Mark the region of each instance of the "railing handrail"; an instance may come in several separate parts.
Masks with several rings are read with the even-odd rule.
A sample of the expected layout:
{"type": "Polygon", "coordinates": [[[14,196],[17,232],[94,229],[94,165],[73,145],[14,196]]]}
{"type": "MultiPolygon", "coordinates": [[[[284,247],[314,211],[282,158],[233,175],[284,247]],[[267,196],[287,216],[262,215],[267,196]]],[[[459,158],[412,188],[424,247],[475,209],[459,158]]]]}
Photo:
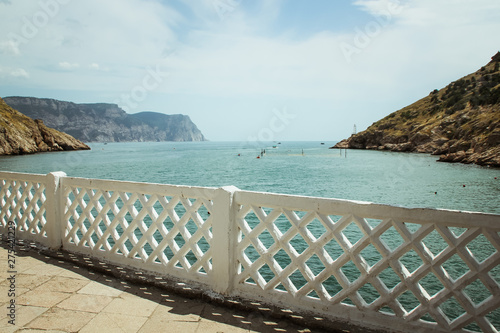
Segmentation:
{"type": "Polygon", "coordinates": [[[119,191],[128,189],[131,187],[139,187],[145,194],[158,193],[163,189],[168,191],[173,194],[179,195],[194,196],[204,192],[209,192],[212,194],[218,188],[212,187],[205,187],[191,186],[175,185],[155,183],[139,182],[95,179],[76,177],[64,177],[64,182],[76,186],[91,186],[98,181],[99,185],[96,187],[104,187],[112,191],[115,190],[119,191]]]}
{"type": "Polygon", "coordinates": [[[1,171],[0,174],[0,179],[6,180],[10,180],[31,181],[38,181],[42,180],[48,176],[45,174],[38,174],[13,172],[1,171]]]}
{"type": "Polygon", "coordinates": [[[449,226],[464,227],[470,227],[472,222],[477,227],[483,227],[500,229],[500,214],[432,208],[412,208],[361,201],[327,198],[252,191],[239,190],[235,194],[235,200],[241,204],[258,204],[291,209],[301,209],[309,211],[316,211],[323,214],[359,214],[366,218],[379,219],[393,218],[403,220],[408,223],[426,224],[431,217],[435,223],[449,226]],[[390,215],[386,212],[391,209],[390,215]]]}
{"type": "Polygon", "coordinates": [[[493,273],[500,264],[500,215],[426,208],[408,208],[357,201],[246,191],[231,186],[221,188],[186,186],[68,177],[60,171],[46,175],[8,172],[0,172],[0,233],[4,233],[9,219],[18,220],[18,236],[55,249],[62,248],[118,264],[193,283],[225,296],[244,297],[304,311],[315,312],[333,320],[351,321],[356,325],[372,328],[402,330],[468,331],[477,327],[484,332],[498,332],[486,317],[500,308],[500,281],[493,273]],[[381,274],[388,270],[401,281],[392,287],[381,274]],[[404,257],[412,252],[418,263],[416,268],[409,267],[404,257]],[[480,302],[473,300],[467,287],[484,293],[480,302]],[[360,274],[354,279],[343,273],[346,265],[360,274]],[[392,236],[402,239],[389,247],[382,238],[392,236]],[[459,314],[446,308],[451,299],[458,303],[459,314]],[[352,239],[346,229],[356,227],[360,234],[352,239]],[[374,258],[364,258],[364,252],[372,247],[374,258]],[[476,252],[483,244],[487,251],[478,258],[476,252]],[[406,300],[406,294],[412,294],[418,302],[406,300]],[[432,276],[435,281],[428,285],[422,281],[432,276]],[[369,285],[372,295],[361,290],[369,285]],[[432,320],[421,320],[426,313],[432,320]],[[442,242],[435,250],[433,242],[442,242]],[[344,298],[349,298],[351,303],[344,303],[344,298]]]}
{"type": "MultiPolygon", "coordinates": [[[[460,210],[433,208],[409,208],[402,206],[375,203],[366,201],[309,196],[242,190],[236,188],[235,199],[241,203],[248,202],[248,197],[259,198],[262,194],[266,200],[258,202],[270,205],[279,205],[284,197],[288,202],[288,208],[293,209],[300,207],[305,210],[314,210],[326,214],[330,212],[349,214],[356,209],[361,211],[367,218],[382,219],[395,216],[386,213],[387,208],[396,210],[400,219],[406,219],[408,223],[425,223],[426,219],[421,215],[434,214],[440,219],[434,223],[458,226],[469,226],[472,222],[476,227],[500,228],[499,214],[460,210]],[[481,217],[480,221],[472,220],[481,217]]],[[[101,187],[106,187],[112,190],[122,190],[128,186],[141,186],[145,194],[158,192],[157,188],[163,187],[172,193],[195,197],[201,191],[214,191],[219,188],[212,187],[177,185],[157,183],[125,181],[119,180],[95,179],[79,177],[63,177],[63,179],[77,185],[92,185],[92,182],[99,182],[101,187]]],[[[1,171],[0,179],[10,180],[37,181],[41,180],[45,183],[46,174],[37,174],[1,171]]]]}

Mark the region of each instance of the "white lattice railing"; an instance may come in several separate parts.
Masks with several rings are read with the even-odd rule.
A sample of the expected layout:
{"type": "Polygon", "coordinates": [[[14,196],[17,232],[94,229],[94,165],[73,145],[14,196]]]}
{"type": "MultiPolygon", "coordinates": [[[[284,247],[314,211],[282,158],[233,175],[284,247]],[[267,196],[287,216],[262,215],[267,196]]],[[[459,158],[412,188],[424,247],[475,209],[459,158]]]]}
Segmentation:
{"type": "Polygon", "coordinates": [[[236,289],[247,296],[259,295],[262,300],[272,299],[305,310],[313,309],[326,316],[333,313],[342,320],[373,322],[397,330],[405,331],[410,327],[414,330],[457,331],[463,330],[497,332],[500,322],[500,236],[500,216],[422,209],[409,209],[364,203],[247,192],[239,192],[234,195],[237,208],[236,222],[240,231],[236,248],[238,266],[236,289]]]}
{"type": "Polygon", "coordinates": [[[351,201],[241,191],[233,187],[219,189],[70,178],[61,173],[35,175],[0,173],[0,232],[4,233],[8,220],[15,220],[19,237],[33,240],[54,248],[63,248],[118,264],[200,284],[209,289],[227,296],[238,296],[288,309],[313,313],[330,319],[367,327],[397,331],[478,332],[499,332],[500,325],[500,215],[425,209],[411,209],[351,201]]]}
{"type": "Polygon", "coordinates": [[[1,207],[0,216],[0,222],[2,227],[6,227],[8,220],[15,220],[17,225],[16,233],[20,238],[39,242],[45,245],[49,244],[47,232],[49,227],[47,224],[47,210],[46,206],[47,196],[52,195],[47,192],[47,186],[50,181],[51,176],[8,173],[1,173],[0,182],[0,203],[1,207]]]}
{"type": "Polygon", "coordinates": [[[98,181],[86,179],[64,178],[60,185],[63,199],[63,246],[69,250],[86,254],[109,260],[120,264],[197,281],[203,281],[212,271],[212,223],[213,199],[216,189],[202,188],[192,188],[173,186],[110,181],[98,181]]]}

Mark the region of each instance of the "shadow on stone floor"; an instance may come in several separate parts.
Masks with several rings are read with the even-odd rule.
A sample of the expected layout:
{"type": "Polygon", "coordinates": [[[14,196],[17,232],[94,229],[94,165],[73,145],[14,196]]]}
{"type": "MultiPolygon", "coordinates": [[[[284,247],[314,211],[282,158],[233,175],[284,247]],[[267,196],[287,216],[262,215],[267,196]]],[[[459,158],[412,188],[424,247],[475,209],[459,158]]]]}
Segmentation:
{"type": "MultiPolygon", "coordinates": [[[[174,283],[158,277],[147,277],[142,273],[106,263],[96,259],[63,251],[50,251],[42,248],[33,243],[20,241],[17,247],[17,258],[20,263],[23,257],[29,257],[65,270],[67,275],[73,274],[110,288],[153,302],[157,305],[155,315],[148,319],[142,327],[144,332],[153,331],[158,328],[167,325],[174,331],[175,325],[179,326],[179,331],[190,332],[306,332],[335,332],[331,329],[326,330],[321,328],[323,318],[314,318],[318,323],[307,323],[302,316],[291,313],[276,314],[276,309],[272,309],[258,303],[244,304],[238,301],[229,300],[221,304],[216,304],[200,291],[178,282],[174,283]]],[[[3,241],[0,246],[7,250],[7,244],[3,241]]],[[[337,332],[349,332],[349,330],[337,330],[337,332]]]]}

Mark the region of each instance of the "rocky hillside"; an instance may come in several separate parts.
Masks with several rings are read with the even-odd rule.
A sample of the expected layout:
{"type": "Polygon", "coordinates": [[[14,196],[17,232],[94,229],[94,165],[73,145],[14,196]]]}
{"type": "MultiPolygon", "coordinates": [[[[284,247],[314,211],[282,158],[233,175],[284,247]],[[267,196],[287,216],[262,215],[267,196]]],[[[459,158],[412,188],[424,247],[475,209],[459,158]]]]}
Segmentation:
{"type": "Polygon", "coordinates": [[[157,133],[157,137],[161,137],[162,139],[157,141],[205,141],[205,138],[188,116],[179,114],[171,115],[167,115],[155,112],[142,112],[140,113],[129,115],[133,118],[144,123],[154,129],[157,133]]]}
{"type": "Polygon", "coordinates": [[[119,142],[134,141],[138,142],[149,141],[203,141],[206,139],[187,115],[166,115],[161,113],[147,112],[129,115],[115,104],[79,104],[49,99],[43,99],[28,97],[5,97],[5,102],[29,117],[41,119],[49,126],[67,133],[84,142],[119,142]]]}
{"type": "Polygon", "coordinates": [[[34,120],[26,116],[9,106],[0,97],[0,155],[24,154],[41,152],[71,150],[86,150],[91,148],[67,134],[66,134],[45,126],[42,120],[34,120]]]}
{"type": "Polygon", "coordinates": [[[368,129],[340,142],[332,148],[343,148],[385,150],[401,152],[410,152],[429,153],[435,155],[441,155],[439,161],[469,163],[475,163],[481,165],[500,167],[500,51],[492,59],[488,64],[476,72],[452,83],[443,89],[431,91],[430,95],[405,108],[393,113],[372,125],[368,129]]]}

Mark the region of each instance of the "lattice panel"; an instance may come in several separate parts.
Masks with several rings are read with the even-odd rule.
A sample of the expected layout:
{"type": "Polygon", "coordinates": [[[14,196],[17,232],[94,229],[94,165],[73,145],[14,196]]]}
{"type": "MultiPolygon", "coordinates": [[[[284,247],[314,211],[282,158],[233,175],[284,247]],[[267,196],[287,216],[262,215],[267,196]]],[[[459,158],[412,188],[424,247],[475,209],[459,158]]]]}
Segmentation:
{"type": "Polygon", "coordinates": [[[274,207],[268,208],[246,204],[238,206],[237,221],[239,232],[237,256],[239,268],[236,282],[247,287],[252,286],[267,292],[286,293],[296,300],[316,301],[320,304],[335,304],[402,318],[410,323],[423,321],[447,331],[459,330],[485,332],[497,332],[500,328],[500,240],[499,233],[485,228],[464,228],[444,227],[437,224],[413,224],[393,219],[375,220],[352,215],[338,216],[274,207]]]}
{"type": "Polygon", "coordinates": [[[200,198],[196,199],[177,196],[168,196],[135,192],[110,191],[80,187],[66,186],[64,190],[65,205],[64,218],[66,225],[64,242],[98,251],[103,251],[119,255],[148,264],[154,264],[181,269],[189,273],[209,274],[212,269],[212,252],[210,248],[212,237],[211,229],[212,223],[210,215],[213,204],[211,200],[200,198]]]}
{"type": "Polygon", "coordinates": [[[45,189],[45,185],[41,183],[28,181],[16,180],[0,180],[1,189],[0,190],[0,204],[1,208],[0,217],[0,223],[5,227],[9,221],[14,221],[17,225],[17,231],[45,237],[47,237],[45,228],[46,224],[46,209],[45,204],[46,200],[45,189]]]}

